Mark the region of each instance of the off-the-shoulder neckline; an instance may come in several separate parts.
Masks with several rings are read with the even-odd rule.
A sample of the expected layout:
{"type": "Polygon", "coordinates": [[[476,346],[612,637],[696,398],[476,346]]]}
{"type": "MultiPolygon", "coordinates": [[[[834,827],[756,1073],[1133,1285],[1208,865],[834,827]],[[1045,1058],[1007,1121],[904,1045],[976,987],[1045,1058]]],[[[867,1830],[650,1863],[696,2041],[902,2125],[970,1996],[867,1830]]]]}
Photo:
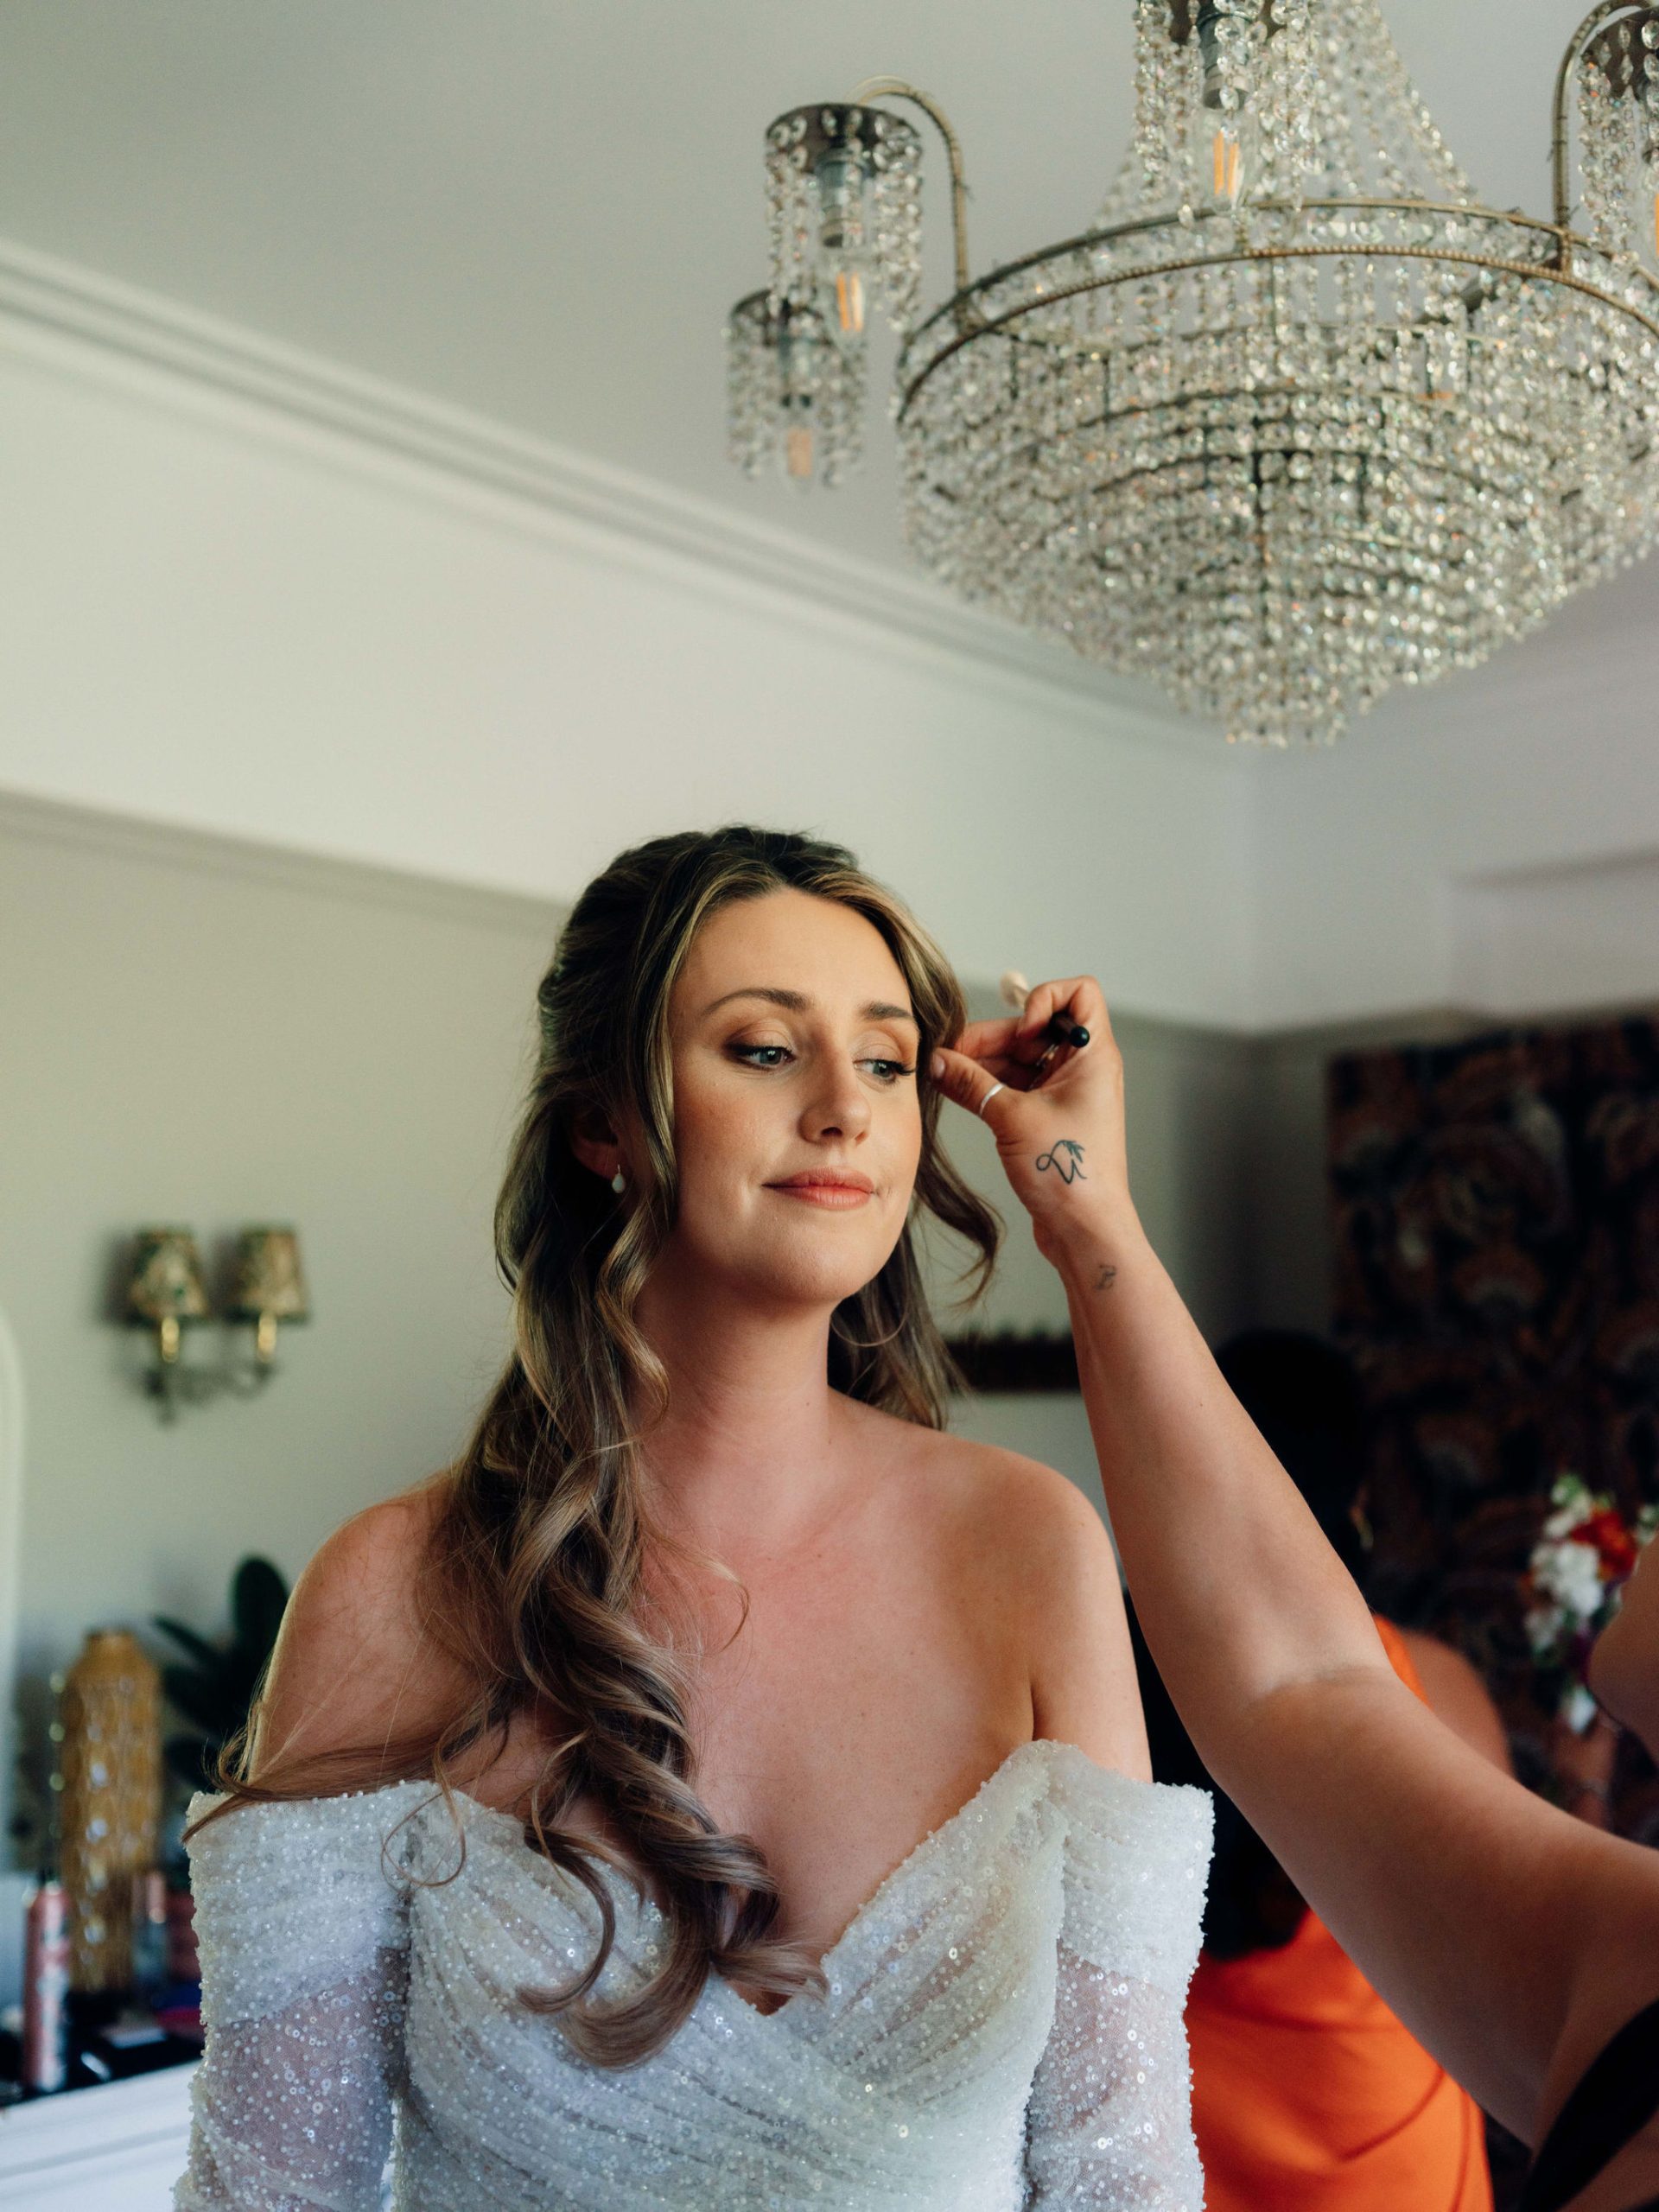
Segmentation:
{"type": "MultiPolygon", "coordinates": [[[[828,1982],[833,1979],[836,1966],[894,1893],[926,1865],[1034,1760],[1039,1767],[1064,1765],[1102,1799],[1120,1794],[1120,1802],[1168,1805],[1199,1799],[1205,1794],[1188,1786],[1155,1783],[1103,1765],[1077,1746],[1050,1738],[1034,1738],[1012,1748],[965,1801],[915,1843],[887,1872],[856,1907],[818,1959],[818,1968],[828,1982]]],[[[804,1990],[770,2012],[762,2013],[722,1976],[715,1975],[745,2013],[761,2027],[780,2021],[816,1993],[804,1990]]],[[[510,1828],[522,1848],[523,1822],[505,1808],[488,1806],[463,1790],[452,1793],[472,1811],[510,1828]]],[[[654,1919],[658,1909],[647,1900],[644,1910],[654,1919]]]]}
{"type": "MultiPolygon", "coordinates": [[[[1103,1764],[1078,1746],[1057,1738],[1034,1737],[1014,1746],[957,1809],[920,1839],[908,1857],[962,1820],[1002,1778],[1035,1755],[1070,1764],[1088,1784],[1108,1793],[1116,1789],[1134,1798],[1171,1803],[1196,1800],[1207,1793],[1186,1784],[1170,1784],[1145,1780],[1103,1764]]],[[[363,1789],[335,1792],[321,1796],[251,1801],[246,1808],[301,1805],[317,1808],[339,1805],[366,1806],[372,1800],[388,1800],[406,1793],[425,1791],[433,1803],[442,1803],[445,1792],[434,1777],[417,1776],[363,1789]]],[[[522,1832],[524,1822],[507,1808],[491,1804],[451,1783],[447,1794],[473,1812],[522,1832]]],[[[223,1802],[224,1793],[199,1793],[191,1802],[187,1821],[195,1820],[197,1803],[207,1810],[223,1802]]]]}
{"type": "MultiPolygon", "coordinates": [[[[1098,1799],[1175,1809],[1176,1804],[1195,1804],[1205,1793],[1192,1787],[1145,1781],[1101,1764],[1078,1747],[1053,1738],[1034,1738],[1013,1747],[962,1804],[924,1835],[893,1865],[854,1911],[817,1961],[826,1980],[832,1979],[836,1964],[890,1897],[1033,1761],[1049,1768],[1064,1767],[1098,1799]]],[[[444,1802],[444,1793],[431,1777],[414,1777],[364,1790],[343,1792],[329,1798],[274,1801],[316,1806],[351,1803],[359,1807],[418,1791],[426,1793],[426,1802],[411,1808],[411,1816],[444,1802]]],[[[452,1784],[448,1795],[464,1808],[467,1826],[480,1821],[507,1829],[516,1847],[530,1853],[520,1817],[505,1808],[491,1805],[452,1784]]],[[[770,2013],[761,2013],[721,1976],[712,1977],[728,1986],[734,2001],[760,2028],[781,2021],[813,1992],[804,1991],[770,2013]]],[[[642,1910],[658,1917],[657,1908],[645,1899],[642,1910]]]]}

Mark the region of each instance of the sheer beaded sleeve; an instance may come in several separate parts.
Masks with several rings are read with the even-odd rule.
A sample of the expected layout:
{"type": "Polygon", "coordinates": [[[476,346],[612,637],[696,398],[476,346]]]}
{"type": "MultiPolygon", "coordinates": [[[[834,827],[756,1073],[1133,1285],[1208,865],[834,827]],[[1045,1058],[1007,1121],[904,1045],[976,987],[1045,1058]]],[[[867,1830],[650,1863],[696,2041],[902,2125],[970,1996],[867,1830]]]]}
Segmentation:
{"type": "MultiPolygon", "coordinates": [[[[242,1806],[193,1839],[190,1857],[202,1967],[206,2053],[193,2088],[194,2121],[188,2171],[175,2192],[175,2212],[372,2212],[390,2143],[392,2096],[399,2076],[407,1954],[407,1892],[398,1880],[396,1829],[430,1786],[410,1783],[352,1796],[242,1806]]],[[[200,1796],[190,1807],[193,1820],[219,1801],[200,1796]]]]}
{"type": "Polygon", "coordinates": [[[1065,1904],[1058,1947],[1056,2006],[1052,2031],[1037,2072],[1027,2111],[1027,2167],[1030,2205],[1052,2212],[1200,2212],[1204,2185],[1193,2135],[1183,2005],[1198,1953],[1212,1826],[1211,1802],[1203,1790],[1143,1783],[1100,1768],[1079,1751],[1057,1747],[1054,1785],[1066,1821],[1065,1904]]]}

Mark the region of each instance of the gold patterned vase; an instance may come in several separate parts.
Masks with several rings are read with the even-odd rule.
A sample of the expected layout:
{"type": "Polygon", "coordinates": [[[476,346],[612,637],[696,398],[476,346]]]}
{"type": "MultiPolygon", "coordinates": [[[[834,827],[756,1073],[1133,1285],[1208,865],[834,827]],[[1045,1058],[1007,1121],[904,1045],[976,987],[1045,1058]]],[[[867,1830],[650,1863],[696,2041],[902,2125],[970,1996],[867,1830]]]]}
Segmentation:
{"type": "Polygon", "coordinates": [[[122,1630],[92,1630],[65,1681],[62,1700],[62,1876],[71,1905],[71,1987],[84,1992],[125,1988],[130,1980],[132,1877],[156,1865],[162,1794],[161,1689],[158,1671],[131,1632],[122,1630]]]}

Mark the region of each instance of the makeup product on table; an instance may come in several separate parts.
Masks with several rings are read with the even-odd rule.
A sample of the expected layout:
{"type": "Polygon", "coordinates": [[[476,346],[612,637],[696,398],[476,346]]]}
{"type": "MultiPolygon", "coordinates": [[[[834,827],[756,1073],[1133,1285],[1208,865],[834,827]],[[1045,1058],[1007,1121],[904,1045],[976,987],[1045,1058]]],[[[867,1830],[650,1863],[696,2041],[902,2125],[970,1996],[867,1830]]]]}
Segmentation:
{"type": "Polygon", "coordinates": [[[29,1898],[25,1911],[22,2056],[21,2075],[23,2088],[34,2094],[52,2094],[66,2086],[70,1949],[68,1896],[62,1883],[43,1875],[29,1898]]]}
{"type": "Polygon", "coordinates": [[[130,1988],[145,2004],[155,2004],[169,1983],[168,1903],[165,1875],[160,1868],[152,1868],[135,1875],[132,1885],[130,1988]]]}

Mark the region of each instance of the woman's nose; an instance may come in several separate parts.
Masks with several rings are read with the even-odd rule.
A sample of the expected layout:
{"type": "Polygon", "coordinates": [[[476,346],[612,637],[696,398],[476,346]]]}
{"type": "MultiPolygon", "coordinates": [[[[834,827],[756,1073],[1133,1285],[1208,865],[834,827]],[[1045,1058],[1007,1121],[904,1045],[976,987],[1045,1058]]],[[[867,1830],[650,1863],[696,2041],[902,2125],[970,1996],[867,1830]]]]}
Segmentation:
{"type": "Polygon", "coordinates": [[[870,1104],[854,1067],[827,1065],[823,1077],[804,1115],[804,1132],[816,1141],[832,1135],[858,1136],[868,1128],[871,1117],[870,1104]]]}

